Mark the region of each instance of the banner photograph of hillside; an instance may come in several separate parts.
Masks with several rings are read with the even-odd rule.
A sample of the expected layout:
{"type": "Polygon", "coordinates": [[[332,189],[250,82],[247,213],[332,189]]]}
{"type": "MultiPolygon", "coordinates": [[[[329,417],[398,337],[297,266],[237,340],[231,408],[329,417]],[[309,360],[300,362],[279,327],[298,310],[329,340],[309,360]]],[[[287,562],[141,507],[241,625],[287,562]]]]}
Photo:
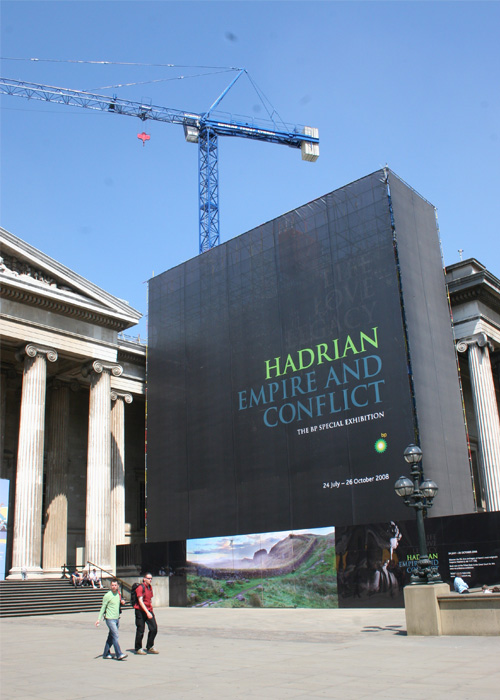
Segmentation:
{"type": "Polygon", "coordinates": [[[286,531],[224,537],[187,540],[187,605],[193,607],[221,607],[230,608],[253,607],[277,607],[337,608],[338,604],[335,564],[335,528],[329,527],[299,531],[286,531]]]}

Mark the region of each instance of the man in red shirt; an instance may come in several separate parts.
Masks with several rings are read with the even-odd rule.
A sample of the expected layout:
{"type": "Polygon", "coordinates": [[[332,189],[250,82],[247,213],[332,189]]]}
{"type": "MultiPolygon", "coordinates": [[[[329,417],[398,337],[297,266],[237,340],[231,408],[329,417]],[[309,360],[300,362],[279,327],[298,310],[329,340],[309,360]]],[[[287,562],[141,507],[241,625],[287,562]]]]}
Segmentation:
{"type": "Polygon", "coordinates": [[[143,578],[143,583],[138,586],[136,590],[137,601],[134,605],[135,613],[136,634],[135,641],[135,653],[139,655],[144,655],[148,653],[155,654],[159,653],[154,646],[154,640],[157,634],[157,623],[153,611],[152,600],[153,596],[152,581],[152,574],[146,573],[143,578]],[[142,642],[146,624],[148,627],[148,634],[146,650],[142,649],[142,642]]]}

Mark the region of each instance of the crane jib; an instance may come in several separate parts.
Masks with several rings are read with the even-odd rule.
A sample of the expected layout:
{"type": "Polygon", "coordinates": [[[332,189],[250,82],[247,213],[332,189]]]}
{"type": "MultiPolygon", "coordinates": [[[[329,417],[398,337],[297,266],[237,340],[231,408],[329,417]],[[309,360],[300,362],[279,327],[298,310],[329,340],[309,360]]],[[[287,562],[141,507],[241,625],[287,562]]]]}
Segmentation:
{"type": "Polygon", "coordinates": [[[199,217],[200,253],[219,244],[218,197],[218,155],[217,136],[229,136],[245,138],[285,145],[301,149],[303,160],[314,162],[319,156],[319,139],[318,128],[285,124],[278,125],[273,122],[261,122],[245,117],[240,121],[236,119],[214,118],[215,114],[208,115],[244,71],[242,70],[209,110],[202,115],[194,113],[130,101],[120,98],[94,94],[70,89],[0,78],[0,93],[31,99],[102,111],[112,114],[137,117],[143,121],[150,120],[183,125],[187,142],[199,143],[199,217]]]}

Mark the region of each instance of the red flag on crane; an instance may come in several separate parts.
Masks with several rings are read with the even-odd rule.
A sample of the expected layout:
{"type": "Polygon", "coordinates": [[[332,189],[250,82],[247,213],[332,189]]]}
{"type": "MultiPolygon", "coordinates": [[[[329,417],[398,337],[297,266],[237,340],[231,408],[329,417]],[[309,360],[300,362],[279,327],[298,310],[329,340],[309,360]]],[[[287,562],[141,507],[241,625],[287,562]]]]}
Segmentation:
{"type": "Polygon", "coordinates": [[[143,146],[145,145],[145,141],[150,140],[150,135],[143,132],[137,135],[137,137],[143,141],[143,146]]]}

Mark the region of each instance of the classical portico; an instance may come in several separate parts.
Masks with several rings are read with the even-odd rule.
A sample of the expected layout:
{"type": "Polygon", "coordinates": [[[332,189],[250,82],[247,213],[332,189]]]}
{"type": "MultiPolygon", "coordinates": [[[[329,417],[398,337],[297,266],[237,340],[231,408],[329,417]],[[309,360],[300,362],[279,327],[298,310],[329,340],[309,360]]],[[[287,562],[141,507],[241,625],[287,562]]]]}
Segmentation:
{"type": "Polygon", "coordinates": [[[2,463],[0,476],[10,482],[7,566],[10,578],[17,578],[25,568],[29,578],[49,575],[60,576],[64,565],[91,562],[108,570],[114,567],[114,544],[142,540],[144,502],[139,502],[144,478],[144,407],[145,345],[123,336],[123,331],[140,321],[141,313],[1,228],[2,257],[0,261],[1,308],[0,325],[2,348],[2,463]]]}
{"type": "Polygon", "coordinates": [[[482,264],[470,258],[447,268],[446,277],[453,314],[453,323],[462,379],[466,414],[471,451],[476,502],[479,510],[494,511],[500,510],[500,428],[499,405],[500,331],[500,281],[488,272],[482,264]]]}

